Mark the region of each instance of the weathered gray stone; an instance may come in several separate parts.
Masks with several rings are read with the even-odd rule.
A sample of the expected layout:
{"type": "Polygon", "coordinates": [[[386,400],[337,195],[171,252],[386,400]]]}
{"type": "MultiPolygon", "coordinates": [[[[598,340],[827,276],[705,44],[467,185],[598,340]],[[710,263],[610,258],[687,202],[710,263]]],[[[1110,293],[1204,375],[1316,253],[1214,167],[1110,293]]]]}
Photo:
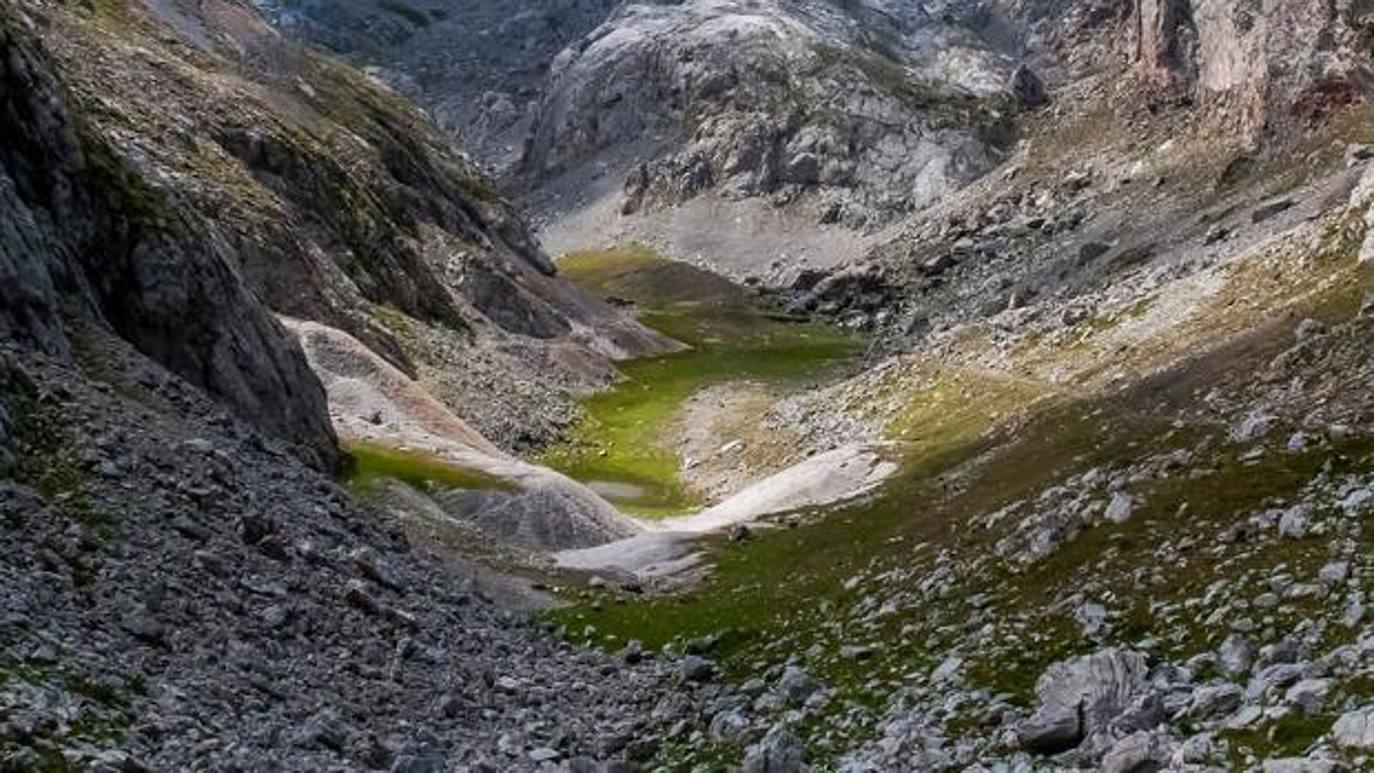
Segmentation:
{"type": "Polygon", "coordinates": [[[1017,728],[1023,748],[1042,753],[1055,753],[1073,748],[1085,738],[1106,728],[1109,722],[1126,709],[1145,685],[1146,667],[1144,657],[1137,653],[1107,648],[1095,654],[1052,665],[1037,682],[1037,708],[1034,716],[1017,728]]]}
{"type": "Polygon", "coordinates": [[[806,763],[806,750],[801,742],[785,725],[779,724],[772,727],[760,742],[750,747],[746,753],[742,767],[743,773],[805,773],[811,769],[806,763]]]}
{"type": "Polygon", "coordinates": [[[1224,684],[1208,685],[1198,688],[1193,694],[1185,713],[1188,718],[1197,721],[1205,721],[1217,718],[1236,710],[1242,704],[1245,692],[1236,684],[1222,683],[1224,684]]]}
{"type": "Polygon", "coordinates": [[[1332,727],[1332,738],[1339,747],[1356,751],[1367,751],[1374,750],[1374,707],[1368,706],[1341,714],[1332,727]]]}

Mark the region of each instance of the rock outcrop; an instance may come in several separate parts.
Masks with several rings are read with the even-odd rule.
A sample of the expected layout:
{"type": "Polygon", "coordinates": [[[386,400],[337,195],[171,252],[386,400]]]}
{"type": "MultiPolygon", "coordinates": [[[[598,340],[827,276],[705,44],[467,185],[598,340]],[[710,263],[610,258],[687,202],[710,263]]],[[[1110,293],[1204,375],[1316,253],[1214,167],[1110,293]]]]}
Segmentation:
{"type": "Polygon", "coordinates": [[[1281,3],[1203,2],[1196,0],[1139,0],[1127,6],[1123,24],[1126,52],[1145,77],[1164,90],[1188,98],[1205,107],[1220,107],[1234,110],[1241,129],[1257,141],[1288,140],[1354,102],[1370,90],[1372,70],[1365,52],[1374,26],[1374,10],[1363,3],[1308,0],[1281,3]]]}
{"type": "Polygon", "coordinates": [[[0,9],[0,133],[6,138],[0,150],[0,337],[23,341],[48,354],[70,356],[82,346],[83,325],[107,326],[154,360],[226,401],[266,430],[295,443],[312,463],[329,468],[338,457],[323,394],[298,348],[240,277],[237,254],[204,220],[190,215],[175,192],[154,189],[75,111],[47,50],[34,30],[35,20],[9,4],[0,9]]]}
{"type": "Polygon", "coordinates": [[[1020,726],[1017,731],[1023,746],[1029,750],[1050,754],[1071,750],[1093,736],[1106,730],[1108,724],[1126,709],[1145,684],[1146,671],[1145,658],[1138,653],[1107,650],[1072,661],[1057,664],[1040,677],[1036,688],[1038,704],[1035,715],[1020,726]]]}

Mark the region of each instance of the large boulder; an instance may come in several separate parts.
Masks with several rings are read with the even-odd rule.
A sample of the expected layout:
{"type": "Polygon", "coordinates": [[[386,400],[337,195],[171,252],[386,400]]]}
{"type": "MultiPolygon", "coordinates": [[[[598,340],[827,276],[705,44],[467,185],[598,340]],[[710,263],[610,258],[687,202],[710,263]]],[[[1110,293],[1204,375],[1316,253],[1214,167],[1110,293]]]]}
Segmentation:
{"type": "Polygon", "coordinates": [[[1344,713],[1334,724],[1332,730],[1332,738],[1338,746],[1355,751],[1365,751],[1374,750],[1374,705],[1344,713]]]}
{"type": "Polygon", "coordinates": [[[785,725],[778,724],[768,731],[762,740],[748,749],[743,764],[743,773],[806,773],[811,769],[806,763],[806,753],[804,745],[785,725]]]}
{"type": "Polygon", "coordinates": [[[1039,678],[1037,685],[1037,706],[1035,714],[1017,728],[1021,744],[1026,750],[1044,754],[1053,754],[1074,749],[1086,739],[1105,730],[1111,721],[1123,713],[1146,687],[1147,668],[1144,656],[1139,653],[1114,649],[1106,649],[1093,654],[1054,664],[1039,678]]]}

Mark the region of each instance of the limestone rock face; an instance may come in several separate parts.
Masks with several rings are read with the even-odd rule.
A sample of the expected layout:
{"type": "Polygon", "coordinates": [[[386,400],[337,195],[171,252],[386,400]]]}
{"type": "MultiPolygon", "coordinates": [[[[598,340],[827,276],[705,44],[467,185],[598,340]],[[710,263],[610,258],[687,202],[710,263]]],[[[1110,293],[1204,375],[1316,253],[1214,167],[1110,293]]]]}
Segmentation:
{"type": "Polygon", "coordinates": [[[395,11],[402,4],[361,0],[325,4],[306,0],[260,0],[259,5],[286,32],[343,51],[418,99],[489,167],[540,203],[538,210],[558,213],[549,200],[565,200],[606,179],[625,187],[624,214],[676,204],[709,190],[735,198],[767,197],[780,205],[812,193],[814,214],[857,225],[921,207],[993,166],[1007,139],[1003,108],[1018,45],[1002,14],[992,18],[955,3],[933,10],[922,4],[874,0],[849,3],[712,0],[614,3],[607,0],[431,3],[406,20],[395,11]]]}
{"type": "Polygon", "coordinates": [[[632,172],[627,211],[676,203],[711,189],[730,197],[770,196],[784,202],[817,191],[828,201],[841,201],[853,217],[883,217],[925,206],[937,196],[972,179],[995,163],[1000,118],[991,104],[1004,93],[1013,64],[968,30],[931,17],[920,5],[860,3],[840,7],[825,3],[743,3],[698,0],[677,4],[627,4],[582,41],[566,49],[554,60],[522,162],[522,175],[542,182],[592,165],[632,172]]]}
{"type": "Polygon", "coordinates": [[[1359,0],[1331,3],[1324,0],[1297,0],[1283,3],[1207,2],[1200,0],[1142,0],[1136,3],[1127,20],[1126,41],[1141,71],[1158,85],[1190,95],[1202,103],[1233,99],[1244,112],[1245,128],[1256,136],[1272,134],[1291,135],[1356,100],[1367,89],[1369,64],[1362,52],[1374,24],[1374,9],[1359,0]]]}

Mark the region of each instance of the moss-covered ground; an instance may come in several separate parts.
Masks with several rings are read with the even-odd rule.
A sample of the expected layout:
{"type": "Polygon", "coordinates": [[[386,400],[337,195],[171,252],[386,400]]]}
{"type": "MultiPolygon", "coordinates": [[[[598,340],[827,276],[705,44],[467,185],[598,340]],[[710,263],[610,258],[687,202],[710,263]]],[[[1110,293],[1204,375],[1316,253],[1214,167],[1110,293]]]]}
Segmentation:
{"type": "Polygon", "coordinates": [[[423,452],[403,450],[374,443],[354,442],[347,445],[343,475],[346,482],[355,492],[366,493],[381,480],[397,480],[423,491],[432,491],[436,489],[450,489],[505,490],[510,486],[499,479],[481,472],[464,468],[423,452]]]}
{"type": "Polygon", "coordinates": [[[621,485],[629,494],[612,498],[623,509],[648,517],[680,514],[701,503],[678,476],[683,460],[661,440],[666,427],[688,398],[704,387],[728,381],[748,380],[782,388],[812,383],[862,352],[860,339],[824,325],[794,319],[770,309],[745,290],[714,274],[662,258],[646,247],[634,246],[568,255],[558,263],[562,275],[598,295],[636,306],[642,322],[692,347],[687,351],[621,363],[622,380],[613,388],[582,401],[583,417],[566,442],[549,450],[540,461],[579,480],[621,485]]]}

